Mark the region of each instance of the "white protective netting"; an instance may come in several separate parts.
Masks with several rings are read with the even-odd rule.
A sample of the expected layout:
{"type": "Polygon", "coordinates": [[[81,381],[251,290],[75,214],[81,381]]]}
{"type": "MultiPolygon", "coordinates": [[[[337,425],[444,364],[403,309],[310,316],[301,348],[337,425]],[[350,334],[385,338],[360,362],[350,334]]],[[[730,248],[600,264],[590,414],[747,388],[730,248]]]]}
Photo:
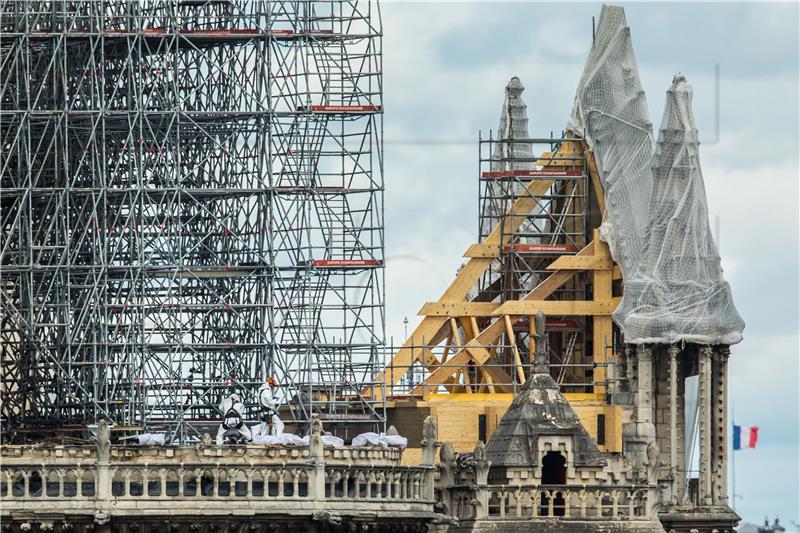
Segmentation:
{"type": "Polygon", "coordinates": [[[645,94],[640,81],[628,27],[622,7],[604,5],[595,36],[595,40],[577,89],[572,115],[566,128],[584,138],[593,150],[604,190],[606,213],[600,229],[603,239],[609,244],[613,258],[619,265],[625,278],[634,268],[644,248],[644,234],[648,219],[649,200],[652,189],[652,176],[650,167],[653,151],[653,134],[645,94]]]}
{"type": "Polygon", "coordinates": [[[734,344],[741,341],[744,323],[734,305],[729,284],[724,280],[719,255],[710,230],[705,189],[699,158],[699,141],[692,110],[692,89],[679,74],[667,92],[666,104],[652,165],[653,187],[645,251],[634,273],[625,279],[624,297],[613,317],[622,328],[627,343],[669,343],[681,341],[709,344],[734,344]]]}
{"type": "Polygon", "coordinates": [[[623,9],[617,6],[603,6],[593,46],[578,87],[568,129],[584,138],[593,151],[603,185],[606,210],[600,232],[624,276],[624,292],[621,304],[614,313],[614,320],[620,327],[627,343],[670,343],[679,341],[732,344],[740,341],[744,325],[733,304],[729,287],[722,277],[718,254],[710,234],[704,186],[698,161],[697,136],[691,112],[689,90],[671,88],[658,148],[655,156],[652,128],[623,9]]]}

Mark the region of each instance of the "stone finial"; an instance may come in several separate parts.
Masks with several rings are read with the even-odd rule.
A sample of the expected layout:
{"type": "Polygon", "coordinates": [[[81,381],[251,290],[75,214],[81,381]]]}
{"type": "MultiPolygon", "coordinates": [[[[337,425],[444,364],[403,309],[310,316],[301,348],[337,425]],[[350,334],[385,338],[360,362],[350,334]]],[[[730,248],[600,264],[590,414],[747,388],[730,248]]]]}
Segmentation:
{"type": "Polygon", "coordinates": [[[437,425],[435,419],[431,416],[427,416],[423,423],[423,428],[422,432],[423,438],[421,442],[423,447],[432,443],[435,442],[438,435],[438,430],[437,425]]]}
{"type": "Polygon", "coordinates": [[[507,93],[511,96],[518,97],[521,95],[525,88],[518,77],[514,75],[507,84],[506,89],[507,93]]]}
{"type": "Polygon", "coordinates": [[[448,442],[443,442],[440,451],[440,464],[441,472],[440,476],[442,487],[451,487],[455,482],[455,477],[456,457],[453,445],[448,442]]]}
{"type": "Polygon", "coordinates": [[[421,446],[422,450],[422,465],[433,465],[435,460],[435,454],[436,448],[441,446],[441,443],[437,439],[438,433],[436,421],[432,416],[427,416],[423,423],[421,446]]]}
{"type": "Polygon", "coordinates": [[[534,372],[538,374],[543,373],[549,373],[548,352],[546,328],[546,321],[543,313],[540,309],[535,318],[535,355],[534,372]]]}
{"type": "Polygon", "coordinates": [[[318,418],[314,418],[311,423],[311,431],[309,437],[309,456],[312,462],[319,462],[323,460],[324,454],[324,443],[322,437],[323,426],[321,420],[318,418]]]}
{"type": "Polygon", "coordinates": [[[398,436],[399,434],[395,426],[394,425],[390,425],[387,429],[385,434],[388,436],[398,436]]]}
{"type": "Polygon", "coordinates": [[[443,465],[447,463],[454,463],[456,456],[453,445],[449,442],[443,442],[440,451],[440,461],[443,465]]]}
{"type": "Polygon", "coordinates": [[[482,441],[478,441],[474,449],[473,456],[474,467],[475,469],[476,483],[480,485],[485,485],[488,480],[488,475],[491,463],[488,459],[484,443],[482,441]]]}
{"type": "Polygon", "coordinates": [[[646,473],[648,483],[653,484],[657,482],[659,466],[660,466],[659,460],[660,448],[655,439],[649,442],[646,449],[647,464],[646,473]]]}
{"type": "Polygon", "coordinates": [[[213,444],[212,438],[210,434],[207,432],[205,433],[204,433],[202,437],[201,444],[205,446],[212,446],[213,444]]]}
{"type": "Polygon", "coordinates": [[[686,78],[683,74],[679,72],[674,75],[672,82],[673,84],[684,83],[688,80],[686,78]]]}
{"type": "Polygon", "coordinates": [[[108,462],[110,458],[110,429],[106,420],[102,419],[97,423],[96,443],[98,462],[108,462]]]}

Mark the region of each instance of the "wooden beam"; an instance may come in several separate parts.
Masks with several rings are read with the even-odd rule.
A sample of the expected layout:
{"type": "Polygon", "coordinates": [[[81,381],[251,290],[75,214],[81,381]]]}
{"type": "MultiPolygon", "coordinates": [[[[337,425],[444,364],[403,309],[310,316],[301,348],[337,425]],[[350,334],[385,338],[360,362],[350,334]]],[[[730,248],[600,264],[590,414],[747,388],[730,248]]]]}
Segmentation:
{"type": "MultiPolygon", "coordinates": [[[[544,195],[552,185],[553,180],[532,180],[526,187],[527,194],[516,199],[504,216],[505,220],[503,224],[498,224],[484,240],[484,245],[499,245],[507,243],[526,218],[518,215],[529,214],[537,204],[536,197],[544,195]],[[504,233],[500,233],[504,225],[504,233]]],[[[377,381],[383,381],[390,387],[396,384],[409,367],[416,361],[417,353],[410,347],[421,345],[422,339],[429,340],[438,333],[447,318],[439,316],[426,316],[400,350],[394,355],[388,369],[377,375],[377,381]]],[[[471,258],[459,272],[456,277],[440,298],[439,302],[462,302],[467,293],[477,282],[493,261],[493,256],[484,258],[471,258]]]]}
{"type": "Polygon", "coordinates": [[[595,256],[604,258],[611,259],[611,255],[609,246],[606,242],[601,240],[601,235],[599,229],[595,229],[593,234],[594,236],[594,240],[597,244],[597,245],[594,251],[595,256]]]}
{"type": "Polygon", "coordinates": [[[503,318],[505,324],[506,334],[512,346],[517,374],[520,383],[524,384],[526,380],[525,375],[516,341],[510,316],[506,315],[503,318]]]}
{"type": "Polygon", "coordinates": [[[446,341],[445,344],[440,364],[444,364],[447,360],[451,346],[453,343],[453,336],[452,331],[448,336],[446,341]]]}
{"type": "MultiPolygon", "coordinates": [[[[464,366],[472,359],[476,365],[482,365],[491,359],[491,355],[485,347],[488,343],[485,339],[494,336],[498,329],[502,333],[504,326],[504,320],[496,320],[493,324],[486,328],[476,337],[467,343],[465,347],[454,354],[447,363],[430,374],[424,384],[430,386],[443,384],[445,380],[455,373],[458,367],[464,366]]],[[[508,385],[501,387],[497,384],[508,384],[512,383],[511,377],[501,368],[488,366],[484,369],[491,377],[496,387],[504,391],[513,389],[508,385]]],[[[411,392],[417,395],[422,393],[423,386],[421,385],[411,392]]]]}
{"type": "Polygon", "coordinates": [[[613,267],[613,261],[609,258],[594,256],[561,256],[545,268],[548,270],[578,270],[582,271],[589,270],[611,270],[613,267]]]}
{"type": "MultiPolygon", "coordinates": [[[[555,271],[541,282],[535,288],[522,298],[523,300],[532,299],[538,299],[542,300],[547,298],[573,276],[577,273],[573,271],[555,271]]],[[[591,255],[594,249],[594,242],[590,242],[573,257],[579,257],[591,255]]]]}
{"type": "Polygon", "coordinates": [[[585,149],[585,154],[588,165],[589,172],[592,185],[602,218],[604,221],[606,217],[606,208],[605,204],[604,191],[594,155],[591,150],[585,149]]]}
{"type": "Polygon", "coordinates": [[[481,372],[483,377],[486,384],[485,387],[489,390],[487,391],[492,394],[496,393],[493,380],[490,374],[481,367],[481,372]]]}
{"type": "MultiPolygon", "coordinates": [[[[488,246],[496,246],[501,247],[508,242],[526,219],[526,215],[532,212],[538,203],[538,198],[548,192],[554,180],[532,180],[527,184],[525,193],[517,198],[504,216],[502,223],[498,223],[482,244],[488,246]]],[[[446,318],[439,316],[426,316],[404,345],[395,355],[390,363],[391,370],[380,374],[377,380],[383,380],[390,387],[397,383],[409,366],[415,362],[417,354],[410,348],[423,339],[430,339],[438,333],[446,318]]],[[[481,276],[491,264],[496,256],[489,257],[471,257],[439,299],[438,303],[463,301],[468,291],[477,283],[481,276]]],[[[579,139],[563,141],[554,157],[581,157],[583,149],[579,139]]],[[[546,159],[541,163],[545,166],[560,166],[575,165],[578,161],[546,159]]],[[[559,278],[565,278],[562,274],[559,278]]]]}
{"type": "Polygon", "coordinates": [[[473,315],[469,317],[469,321],[471,329],[471,335],[470,340],[476,336],[479,332],[480,331],[478,326],[477,321],[474,315],[473,315]]]}
{"type": "Polygon", "coordinates": [[[455,345],[459,347],[459,350],[463,345],[463,338],[459,330],[457,322],[454,318],[450,318],[449,321],[451,329],[451,338],[455,341],[455,345]]]}
{"type": "MultiPolygon", "coordinates": [[[[436,370],[426,379],[426,383],[446,383],[454,373],[458,364],[465,364],[471,357],[466,348],[475,346],[482,347],[495,342],[504,331],[504,321],[497,319],[483,330],[463,348],[453,355],[446,366],[436,370]]],[[[574,275],[577,271],[555,271],[525,296],[522,300],[544,300],[574,275]]],[[[592,254],[594,250],[594,242],[591,242],[575,255],[582,256],[592,254]]],[[[495,380],[505,383],[511,382],[495,380]]],[[[482,364],[478,360],[476,364],[482,364]]],[[[483,356],[482,352],[479,356],[483,356]]]]}
{"type": "MultiPolygon", "coordinates": [[[[451,304],[430,302],[425,304],[421,312],[428,316],[469,318],[501,316],[507,314],[514,316],[528,316],[532,310],[534,315],[540,310],[547,316],[570,316],[610,314],[616,306],[612,306],[612,299],[607,301],[553,300],[516,300],[508,301],[502,304],[492,303],[473,303],[451,304]]],[[[597,271],[606,272],[610,275],[610,271],[597,271]]]]}
{"type": "Polygon", "coordinates": [[[535,315],[540,311],[549,316],[575,316],[598,315],[609,315],[613,312],[612,301],[576,301],[564,300],[560,301],[540,300],[525,300],[523,301],[509,301],[503,304],[494,311],[493,315],[497,316],[508,315],[535,315]]]}
{"type": "Polygon", "coordinates": [[[500,245],[489,245],[481,243],[477,244],[472,244],[463,255],[464,257],[473,258],[497,258],[500,254],[500,245]]]}
{"type": "MultiPolygon", "coordinates": [[[[593,361],[596,365],[593,374],[593,379],[596,384],[593,391],[597,394],[604,394],[606,390],[607,370],[604,365],[608,362],[607,351],[606,347],[612,342],[613,329],[612,320],[609,311],[609,316],[595,316],[592,323],[593,335],[593,361]]],[[[616,307],[613,297],[612,290],[613,266],[610,270],[597,270],[592,273],[593,279],[593,298],[594,302],[610,303],[612,312],[616,307]]],[[[600,233],[597,228],[593,233],[597,243],[594,256],[611,262],[610,250],[607,243],[600,241],[600,233]]]]}
{"type": "Polygon", "coordinates": [[[462,316],[457,318],[459,323],[460,321],[464,334],[463,342],[467,342],[473,338],[476,333],[472,326],[472,323],[464,316],[462,316]]]}

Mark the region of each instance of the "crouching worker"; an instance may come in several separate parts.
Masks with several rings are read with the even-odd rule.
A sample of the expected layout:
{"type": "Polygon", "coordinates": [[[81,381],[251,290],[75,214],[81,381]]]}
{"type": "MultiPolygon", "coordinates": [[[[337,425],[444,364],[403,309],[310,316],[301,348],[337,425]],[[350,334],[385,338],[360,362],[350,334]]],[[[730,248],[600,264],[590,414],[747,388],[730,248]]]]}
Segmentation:
{"type": "Polygon", "coordinates": [[[223,420],[218,430],[216,441],[217,445],[228,444],[246,444],[252,440],[252,434],[250,430],[244,422],[242,415],[244,411],[244,406],[237,394],[232,394],[222,401],[219,408],[223,416],[223,420]]]}
{"type": "Polygon", "coordinates": [[[254,437],[259,437],[272,436],[276,437],[282,435],[284,430],[284,424],[277,412],[278,403],[272,390],[276,387],[276,382],[274,378],[269,378],[266,383],[261,386],[258,392],[259,403],[262,409],[261,422],[253,428],[254,437]]]}

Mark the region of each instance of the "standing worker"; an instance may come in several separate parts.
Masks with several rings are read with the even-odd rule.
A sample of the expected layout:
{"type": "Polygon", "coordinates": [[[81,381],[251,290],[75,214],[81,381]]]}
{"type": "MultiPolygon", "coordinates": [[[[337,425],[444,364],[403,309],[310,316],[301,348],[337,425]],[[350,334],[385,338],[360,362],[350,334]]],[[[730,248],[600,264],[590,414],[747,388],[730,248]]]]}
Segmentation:
{"type": "Polygon", "coordinates": [[[261,423],[255,426],[253,429],[254,436],[279,436],[283,434],[284,424],[277,412],[279,403],[274,390],[277,386],[276,380],[271,376],[259,389],[258,393],[258,397],[262,410],[261,423]]]}

